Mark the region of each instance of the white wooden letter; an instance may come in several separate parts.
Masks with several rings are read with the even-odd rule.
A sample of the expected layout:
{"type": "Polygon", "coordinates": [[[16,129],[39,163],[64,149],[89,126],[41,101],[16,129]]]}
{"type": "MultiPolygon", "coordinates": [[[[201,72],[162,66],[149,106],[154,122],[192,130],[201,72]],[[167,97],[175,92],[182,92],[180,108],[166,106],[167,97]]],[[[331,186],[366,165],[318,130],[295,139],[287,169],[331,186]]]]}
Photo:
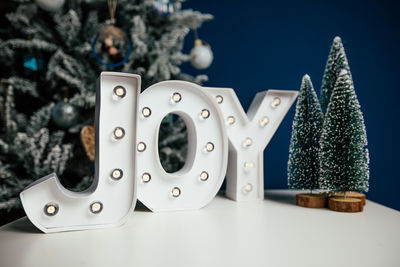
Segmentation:
{"type": "Polygon", "coordinates": [[[138,188],[138,199],[146,206],[153,211],[162,211],[198,209],[209,203],[219,190],[225,176],[228,157],[228,141],[222,113],[212,97],[204,88],[192,83],[180,81],[164,81],[156,84],[146,89],[140,96],[140,103],[138,125],[138,136],[136,148],[138,152],[137,160],[138,188]],[[167,173],[161,165],[158,152],[158,136],[162,119],[170,113],[177,114],[183,119],[186,125],[188,136],[188,148],[186,162],[182,169],[174,173],[167,173]]]}
{"type": "Polygon", "coordinates": [[[126,216],[134,208],[136,201],[135,165],[136,156],[134,148],[136,144],[136,130],[138,97],[140,90],[140,76],[131,74],[104,72],[100,75],[97,86],[95,126],[96,130],[96,152],[94,181],[90,188],[83,192],[73,192],[65,189],[60,183],[55,173],[40,179],[26,188],[20,195],[21,200],[26,213],[33,224],[45,233],[53,232],[99,228],[118,225],[124,223],[126,216]]]}
{"type": "Polygon", "coordinates": [[[233,89],[225,88],[205,88],[211,93],[221,109],[224,116],[229,139],[229,158],[228,163],[226,195],[233,200],[240,201],[259,199],[263,199],[264,195],[263,152],[288,111],[298,95],[297,91],[270,90],[257,93],[246,115],[233,89]]]}

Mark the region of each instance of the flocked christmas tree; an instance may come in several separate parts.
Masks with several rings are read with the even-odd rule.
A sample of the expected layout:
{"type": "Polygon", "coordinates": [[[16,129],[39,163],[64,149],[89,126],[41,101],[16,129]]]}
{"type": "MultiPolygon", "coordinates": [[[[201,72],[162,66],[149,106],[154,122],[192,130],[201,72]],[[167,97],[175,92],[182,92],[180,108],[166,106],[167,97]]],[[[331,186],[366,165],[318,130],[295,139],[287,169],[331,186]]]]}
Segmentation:
{"type": "Polygon", "coordinates": [[[335,37],[333,41],[324,72],[321,89],[320,100],[322,111],[325,113],[327,109],[333,89],[335,85],[339,75],[342,70],[347,70],[350,76],[351,76],[349,67],[348,63],[342,42],[341,37],[335,37]]]}
{"type": "Polygon", "coordinates": [[[369,157],[367,147],[367,139],[363,116],[360,107],[354,88],[352,78],[349,71],[343,69],[339,74],[338,78],[334,87],[332,93],[325,117],[320,140],[320,150],[319,154],[320,166],[320,181],[321,187],[330,191],[353,191],[364,192],[368,191],[369,183],[369,157]]]}
{"type": "MultiPolygon", "coordinates": [[[[170,1],[142,0],[119,0],[116,8],[116,1],[105,1],[83,0],[57,1],[38,1],[39,6],[29,0],[21,2],[14,12],[6,16],[9,22],[7,33],[0,40],[0,69],[1,73],[0,100],[0,210],[20,207],[18,196],[25,186],[37,179],[52,172],[56,172],[65,186],[79,191],[91,184],[93,164],[88,158],[82,146],[79,133],[83,126],[93,124],[96,80],[101,71],[108,70],[134,73],[142,75],[142,89],[158,81],[172,79],[188,80],[199,83],[207,79],[203,74],[195,77],[182,73],[179,66],[183,63],[190,60],[190,56],[182,53],[184,38],[190,30],[200,27],[203,22],[212,19],[212,15],[181,9],[181,0],[170,1]]],[[[170,120],[162,129],[160,137],[160,157],[166,170],[179,168],[184,163],[185,146],[186,142],[185,125],[178,120],[175,124],[170,120]]]]}
{"type": "Polygon", "coordinates": [[[288,171],[288,184],[290,189],[304,189],[311,190],[319,189],[319,160],[318,158],[319,144],[323,120],[323,116],[318,99],[309,76],[305,75],[303,78],[296,106],[296,111],[292,126],[292,133],[289,152],[288,171]]]}

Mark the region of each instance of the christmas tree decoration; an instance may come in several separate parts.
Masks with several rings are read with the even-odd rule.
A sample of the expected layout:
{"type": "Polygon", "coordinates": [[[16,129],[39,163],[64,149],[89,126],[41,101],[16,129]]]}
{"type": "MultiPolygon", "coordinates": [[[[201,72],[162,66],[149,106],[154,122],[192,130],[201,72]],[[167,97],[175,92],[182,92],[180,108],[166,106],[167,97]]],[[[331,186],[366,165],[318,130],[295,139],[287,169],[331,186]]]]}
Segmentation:
{"type": "MultiPolygon", "coordinates": [[[[18,1],[13,12],[6,15],[3,22],[8,31],[0,37],[0,70],[3,86],[0,91],[0,120],[4,122],[0,136],[0,176],[5,178],[0,180],[0,211],[15,210],[20,212],[21,206],[18,195],[27,185],[52,172],[56,172],[63,186],[75,191],[87,190],[93,179],[93,165],[88,158],[79,133],[83,125],[93,125],[95,104],[96,87],[95,82],[100,72],[112,68],[125,72],[141,74],[145,88],[160,81],[173,79],[201,83],[208,78],[204,75],[192,76],[182,72],[180,66],[191,58],[182,51],[184,40],[193,25],[200,28],[203,22],[211,20],[214,16],[189,9],[181,9],[181,5],[175,5],[173,19],[156,17],[151,1],[143,0],[133,1],[119,0],[113,24],[104,20],[110,17],[106,2],[78,0],[68,1],[56,11],[47,11],[40,7],[33,1],[18,1]],[[68,103],[77,109],[78,123],[68,128],[58,126],[52,119],[52,110],[65,97],[64,91],[59,89],[65,86],[69,88],[68,103]],[[105,63],[119,63],[127,54],[129,42],[133,52],[125,63],[117,67],[110,67],[99,63],[93,57],[91,45],[96,34],[98,38],[96,51],[100,59],[105,63]],[[115,26],[119,31],[111,27],[104,29],[105,26],[115,26]],[[39,67],[43,59],[43,69],[39,67]],[[25,55],[32,55],[34,59],[29,58],[25,55]]],[[[185,130],[184,123],[180,122],[173,125],[165,124],[159,136],[159,144],[164,152],[162,156],[163,165],[168,169],[184,163],[185,139],[185,130]]],[[[115,101],[124,99],[123,95],[115,95],[115,101]]],[[[108,208],[103,201],[103,210],[99,216],[108,208]]],[[[62,211],[62,205],[59,210],[57,217],[62,211]]],[[[124,91],[117,87],[117,92],[124,91]]]]}
{"type": "MultiPolygon", "coordinates": [[[[320,182],[321,188],[331,191],[351,191],[364,192],[368,191],[369,185],[369,158],[367,146],[367,139],[363,116],[361,112],[359,103],[354,89],[352,77],[348,71],[344,69],[340,72],[337,82],[334,87],[325,117],[320,140],[320,150],[319,154],[320,164],[320,182]]],[[[346,194],[344,194],[343,201],[344,208],[350,205],[358,205],[358,202],[346,200],[346,194]]],[[[336,198],[330,202],[335,201],[335,203],[339,200],[336,198]]],[[[338,205],[331,205],[337,209],[338,205]]]]}
{"type": "Polygon", "coordinates": [[[35,0],[35,3],[41,8],[46,11],[53,12],[59,11],[63,6],[65,1],[66,0],[35,0]]]}
{"type": "Polygon", "coordinates": [[[322,208],[326,206],[326,196],[321,194],[313,194],[313,190],[319,189],[319,160],[318,156],[319,148],[319,141],[321,133],[323,121],[323,114],[316,94],[309,76],[305,75],[302,80],[300,91],[296,107],[296,111],[292,126],[292,133],[289,151],[288,170],[288,185],[290,189],[310,190],[311,194],[300,194],[296,195],[296,201],[297,205],[301,206],[317,208],[322,208]]]}
{"type": "Polygon", "coordinates": [[[80,133],[81,137],[81,141],[84,148],[87,156],[90,160],[90,161],[94,161],[95,159],[95,130],[94,126],[88,125],[82,128],[80,133]]]}
{"type": "Polygon", "coordinates": [[[115,26],[115,15],[117,4],[117,0],[108,0],[108,7],[110,16],[110,20],[106,24],[95,37],[92,43],[92,53],[95,58],[99,63],[108,67],[118,67],[126,63],[131,55],[132,51],[132,45],[130,41],[126,36],[124,32],[119,28],[115,26]],[[98,51],[106,50],[109,56],[104,56],[108,59],[114,60],[112,62],[106,62],[104,58],[100,58],[98,51]]]}
{"type": "Polygon", "coordinates": [[[157,14],[165,16],[170,14],[174,12],[175,10],[175,5],[173,1],[171,0],[153,0],[153,2],[154,8],[157,14]]]}
{"type": "Polygon", "coordinates": [[[139,101],[140,105],[139,110],[142,114],[138,122],[137,159],[138,173],[142,180],[138,184],[138,200],[152,211],[166,211],[199,209],[208,204],[216,195],[225,177],[228,158],[228,140],[226,132],[224,118],[215,100],[204,88],[192,83],[181,81],[164,81],[151,86],[141,93],[139,101]],[[187,154],[184,166],[178,171],[170,173],[166,172],[159,160],[158,134],[151,134],[159,132],[160,122],[169,114],[175,114],[182,118],[187,129],[187,154]]]}
{"type": "Polygon", "coordinates": [[[237,201],[243,201],[260,199],[264,199],[264,179],[263,156],[264,150],[273,136],[288,111],[294,102],[298,94],[297,91],[270,90],[257,93],[246,115],[233,89],[225,88],[215,88],[207,87],[206,89],[214,98],[215,103],[219,106],[222,111],[230,143],[229,148],[229,158],[227,174],[226,195],[230,198],[237,201]]]}
{"type": "Polygon", "coordinates": [[[21,202],[30,221],[44,233],[100,228],[116,226],[125,222],[127,214],[135,208],[136,198],[136,155],[131,149],[136,143],[137,106],[140,90],[140,75],[107,72],[103,72],[100,76],[97,89],[95,126],[96,132],[96,141],[95,178],[91,187],[84,192],[72,192],[63,187],[55,173],[46,176],[31,184],[20,194],[21,202]],[[125,132],[124,136],[120,135],[120,139],[111,141],[113,128],[118,124],[125,132]],[[123,87],[126,91],[126,95],[116,101],[113,97],[116,86],[123,87]]]}
{"type": "Polygon", "coordinates": [[[32,54],[26,54],[23,59],[24,65],[25,70],[27,74],[31,74],[29,73],[43,70],[44,65],[43,60],[43,59],[32,54]]]}
{"type": "Polygon", "coordinates": [[[326,113],[327,108],[330,100],[333,89],[337,81],[339,75],[342,70],[346,70],[349,74],[351,76],[348,62],[342,42],[340,37],[335,37],[333,41],[324,72],[323,77],[320,96],[321,102],[321,107],[323,112],[326,113]]]}
{"type": "Polygon", "coordinates": [[[79,111],[77,107],[69,103],[68,100],[64,100],[57,103],[54,107],[51,114],[53,122],[58,126],[63,129],[67,129],[77,124],[79,119],[79,111]]]}
{"type": "Polygon", "coordinates": [[[203,69],[208,68],[211,64],[213,60],[213,54],[211,48],[208,44],[204,45],[202,41],[200,39],[196,39],[194,45],[193,49],[191,50],[190,57],[191,64],[196,68],[199,69],[203,69]]]}

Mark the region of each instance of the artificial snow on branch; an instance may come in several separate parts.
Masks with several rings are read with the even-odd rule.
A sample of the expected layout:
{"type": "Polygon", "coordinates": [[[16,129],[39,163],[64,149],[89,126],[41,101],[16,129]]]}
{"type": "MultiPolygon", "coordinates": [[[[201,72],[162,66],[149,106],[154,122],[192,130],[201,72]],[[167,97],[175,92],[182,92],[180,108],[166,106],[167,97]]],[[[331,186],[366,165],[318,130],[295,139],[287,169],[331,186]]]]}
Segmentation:
{"type": "MultiPolygon", "coordinates": [[[[80,131],[84,126],[93,124],[95,105],[95,90],[97,77],[101,71],[108,70],[136,73],[142,76],[142,88],[146,88],[154,83],[169,79],[178,79],[201,83],[209,78],[205,75],[194,76],[181,72],[180,65],[191,58],[182,51],[185,38],[190,30],[201,26],[203,22],[211,20],[212,15],[190,10],[181,10],[181,0],[174,1],[174,12],[167,15],[155,12],[154,0],[119,0],[115,18],[115,27],[121,31],[124,38],[118,41],[125,50],[121,48],[116,55],[111,55],[104,46],[104,40],[95,42],[101,31],[109,25],[110,19],[106,1],[78,0],[65,1],[64,5],[52,11],[31,1],[19,0],[19,4],[15,11],[7,15],[7,33],[2,35],[0,42],[0,124],[0,209],[19,208],[18,196],[25,186],[39,178],[55,171],[64,185],[72,190],[82,190],[88,187],[92,181],[93,165],[86,155],[80,139],[80,131]],[[101,63],[94,57],[93,48],[98,48],[98,57],[105,62],[118,62],[127,55],[126,62],[120,66],[114,67],[101,63]],[[128,43],[132,46],[132,54],[126,55],[128,43]],[[63,124],[63,119],[71,119],[72,124],[63,124]],[[56,106],[61,113],[62,117],[56,112],[56,106]]],[[[186,149],[184,132],[177,135],[171,124],[164,124],[165,130],[160,137],[160,153],[166,168],[171,170],[184,164],[186,149]]],[[[183,131],[183,125],[177,128],[183,131]]]]}

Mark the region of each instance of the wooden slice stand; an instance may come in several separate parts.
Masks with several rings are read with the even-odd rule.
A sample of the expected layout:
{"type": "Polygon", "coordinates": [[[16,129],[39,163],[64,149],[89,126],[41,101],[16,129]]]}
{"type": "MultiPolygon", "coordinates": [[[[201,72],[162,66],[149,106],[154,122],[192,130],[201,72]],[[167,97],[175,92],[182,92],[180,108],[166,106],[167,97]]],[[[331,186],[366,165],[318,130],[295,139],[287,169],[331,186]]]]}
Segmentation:
{"type": "Polygon", "coordinates": [[[342,197],[330,197],[328,203],[329,209],[340,212],[359,212],[363,211],[363,207],[362,200],[358,198],[348,197],[346,192],[346,198],[342,197]]]}
{"type": "MultiPolygon", "coordinates": [[[[361,200],[364,207],[366,203],[366,198],[365,194],[360,193],[356,192],[348,191],[350,192],[346,192],[346,198],[349,197],[353,198],[357,198],[361,200]]],[[[333,195],[339,197],[343,197],[344,195],[344,193],[342,192],[337,192],[333,195]]]]}
{"type": "Polygon", "coordinates": [[[304,207],[313,208],[323,208],[327,206],[327,198],[325,194],[297,194],[296,197],[296,205],[304,207]]]}

